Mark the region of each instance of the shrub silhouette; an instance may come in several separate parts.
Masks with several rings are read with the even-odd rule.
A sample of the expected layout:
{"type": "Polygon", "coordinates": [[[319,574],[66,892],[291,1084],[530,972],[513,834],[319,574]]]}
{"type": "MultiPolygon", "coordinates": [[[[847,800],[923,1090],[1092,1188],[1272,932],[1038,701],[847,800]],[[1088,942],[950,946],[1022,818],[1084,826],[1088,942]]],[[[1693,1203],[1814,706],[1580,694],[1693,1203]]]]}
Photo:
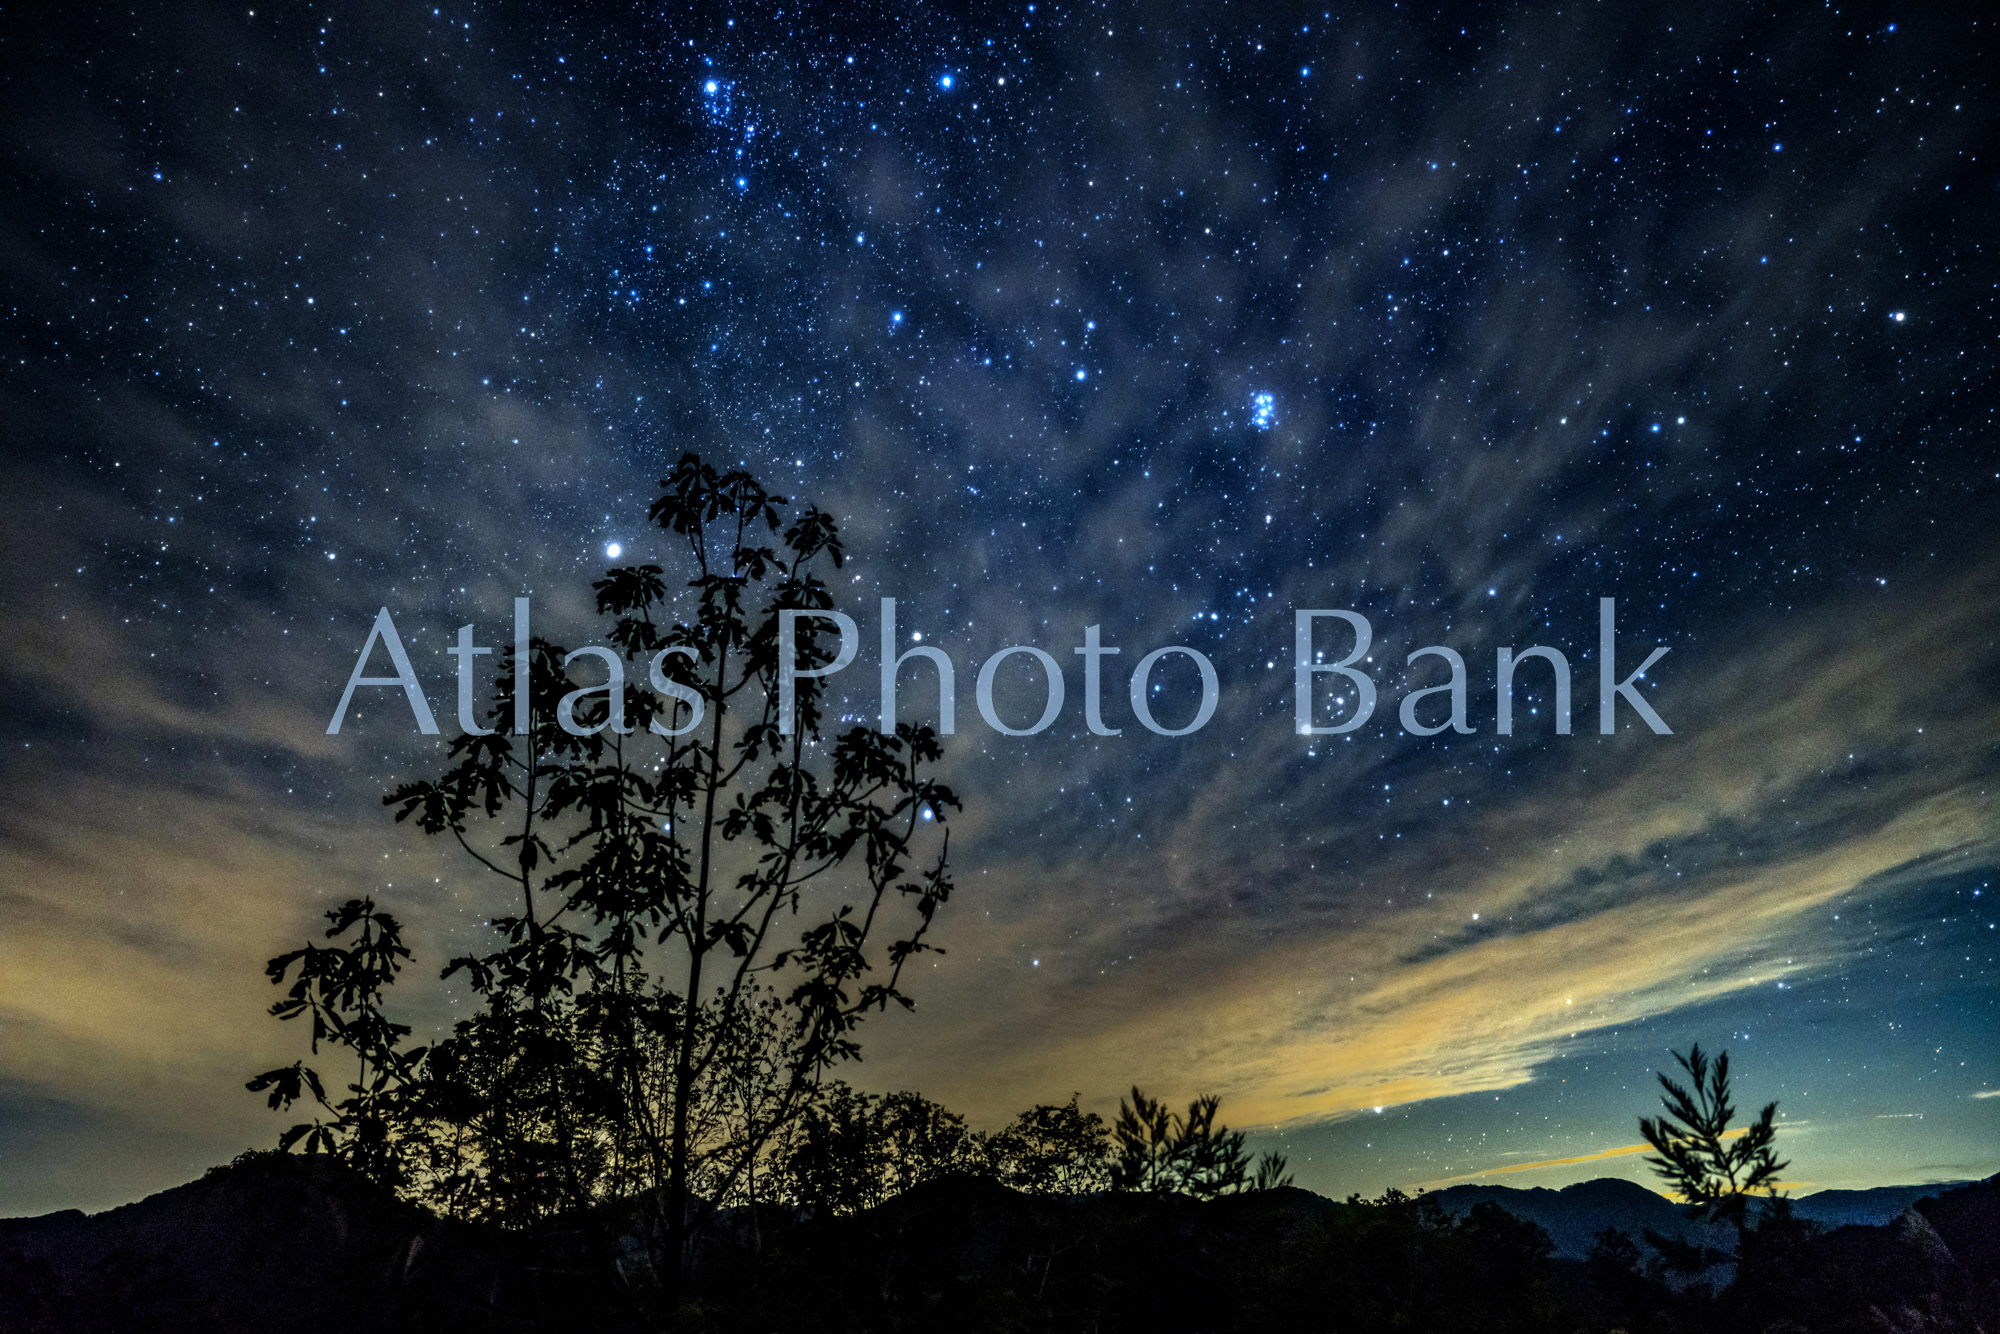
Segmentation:
{"type": "Polygon", "coordinates": [[[1644,1159],[1687,1202],[1702,1209],[1709,1218],[1744,1226],[1749,1198],[1758,1191],[1775,1197],[1777,1176],[1789,1163],[1777,1159],[1773,1148],[1776,1101],[1766,1105],[1757,1119],[1732,1136],[1728,1126],[1734,1118],[1726,1050],[1711,1061],[1696,1043],[1687,1056],[1672,1053],[1691,1083],[1685,1086],[1662,1072],[1657,1077],[1664,1091],[1665,1116],[1639,1119],[1640,1133],[1658,1154],[1644,1159]]]}
{"type": "Polygon", "coordinates": [[[522,1226],[621,1199],[653,1215],[632,1231],[647,1252],[634,1267],[672,1295],[701,1222],[726,1203],[752,1203],[775,1141],[817,1104],[829,1070],[859,1054],[856,1029],[870,1012],[911,1003],[901,977],[952,891],[941,824],[957,797],[927,775],[941,751],[931,728],[825,730],[823,676],[780,683],[779,649],[791,639],[802,671],[835,661],[824,567],[845,559],[833,520],[811,506],[782,526],[784,500],[741,471],[719,472],[690,453],[679,461],[647,513],[683,556],[678,598],[659,564],[614,568],[592,585],[614,649],[565,650],[538,638],[528,646],[528,697],[516,711],[514,653],[502,654],[484,721],[452,740],[444,774],[397,788],[384,801],[428,834],[445,836],[504,887],[512,907],[492,917],[492,948],[449,962],[485,1003],[445,1040],[404,1047],[410,1029],[384,1018],[382,999],[404,957],[395,920],[361,899],[333,911],[333,937],[360,929],[359,943],[297,950],[270,961],[272,983],[291,986],[274,1015],[312,1018],[313,1041],[352,1049],[360,1072],[342,1100],[303,1061],[250,1082],[279,1108],[307,1098],[326,1115],[285,1132],[284,1143],[334,1154],[444,1212],[522,1226]],[[576,658],[598,679],[572,679],[576,658]]]}
{"type": "Polygon", "coordinates": [[[1065,1105],[1042,1104],[1023,1112],[1010,1126],[994,1135],[988,1143],[988,1156],[996,1176],[1003,1183],[1028,1194],[1056,1196],[1087,1194],[1110,1186],[1109,1133],[1100,1115],[1081,1112],[1077,1093],[1065,1105]]]}
{"type": "Polygon", "coordinates": [[[1221,1099],[1213,1094],[1194,1099],[1184,1116],[1171,1113],[1163,1103],[1146,1097],[1135,1085],[1129,1101],[1121,1099],[1120,1116],[1113,1130],[1115,1151],[1110,1174],[1114,1189],[1144,1193],[1181,1193],[1203,1199],[1255,1189],[1267,1189],[1290,1184],[1283,1155],[1267,1154],[1253,1173],[1243,1134],[1215,1123],[1221,1099]]]}

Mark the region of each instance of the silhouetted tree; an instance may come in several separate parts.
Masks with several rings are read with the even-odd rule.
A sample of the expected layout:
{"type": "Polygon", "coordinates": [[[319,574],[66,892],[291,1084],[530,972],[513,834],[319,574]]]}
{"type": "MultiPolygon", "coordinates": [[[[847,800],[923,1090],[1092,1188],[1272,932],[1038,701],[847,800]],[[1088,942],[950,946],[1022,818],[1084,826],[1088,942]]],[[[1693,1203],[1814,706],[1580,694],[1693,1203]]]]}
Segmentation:
{"type": "Polygon", "coordinates": [[[1289,1170],[1286,1155],[1271,1150],[1260,1157],[1249,1190],[1260,1191],[1292,1186],[1295,1178],[1289,1170]]]}
{"type": "Polygon", "coordinates": [[[794,1203],[818,1215],[850,1214],[872,1207],[881,1201],[882,1153],[874,1117],[873,1099],[837,1080],[823,1087],[814,1101],[788,1128],[777,1155],[778,1190],[794,1203]]]}
{"type": "Polygon", "coordinates": [[[1110,1185],[1108,1131],[1100,1115],[1080,1111],[1078,1093],[1064,1105],[1042,1104],[1021,1113],[1011,1125],[993,1135],[987,1147],[998,1179],[1015,1189],[1034,1195],[1080,1195],[1104,1189],[1110,1185]]]}
{"type": "Polygon", "coordinates": [[[816,1101],[798,1119],[776,1158],[776,1188],[793,1203],[819,1214],[843,1215],[873,1208],[925,1182],[956,1174],[993,1175],[986,1137],[970,1131],[961,1116],[919,1094],[907,1091],[881,1096],[864,1094],[836,1080],[824,1087],[816,1101]]]}
{"type": "Polygon", "coordinates": [[[1609,1226],[1596,1233],[1584,1267],[1605,1322],[1612,1327],[1629,1328],[1636,1324],[1647,1307],[1658,1304],[1659,1290],[1642,1273],[1642,1251],[1630,1235],[1618,1228],[1609,1226]]]}
{"type": "Polygon", "coordinates": [[[989,1166],[984,1137],[969,1131],[964,1117],[919,1094],[907,1091],[889,1094],[877,1101],[875,1122],[882,1147],[882,1188],[885,1199],[946,1175],[971,1172],[985,1175],[989,1166]]]}
{"type": "Polygon", "coordinates": [[[1688,1203],[1702,1208],[1709,1218],[1744,1226],[1748,1201],[1755,1192],[1776,1195],[1776,1177],[1789,1163],[1777,1159],[1773,1149],[1775,1101],[1766,1106],[1757,1119],[1733,1137],[1728,1128],[1736,1113],[1730,1099],[1728,1055],[1723,1051],[1711,1062],[1696,1043],[1687,1056],[1672,1053],[1691,1082],[1687,1087],[1662,1072],[1657,1077],[1664,1091],[1665,1116],[1639,1119],[1640,1133],[1658,1153],[1644,1160],[1688,1203]]]}
{"type": "Polygon", "coordinates": [[[1173,1115],[1165,1103],[1148,1098],[1134,1085],[1129,1102],[1121,1098],[1120,1115],[1113,1128],[1114,1154],[1111,1171],[1115,1189],[1145,1193],[1157,1193],[1172,1190],[1175,1181],[1173,1115]]]}
{"type": "MultiPolygon", "coordinates": [[[[829,622],[833,604],[819,566],[844,560],[833,520],[810,506],[781,532],[781,499],[743,471],[722,472],[686,455],[647,513],[683,550],[687,590],[678,604],[659,564],[615,568],[593,585],[614,648],[568,651],[538,638],[530,645],[525,713],[516,713],[514,654],[504,653],[483,727],[454,738],[442,776],[400,787],[384,800],[427,833],[447,836],[510,889],[514,908],[491,918],[496,947],[449,963],[485,1000],[483,1011],[431,1046],[398,1054],[378,1001],[394,973],[393,922],[364,902],[337,910],[364,928],[363,944],[339,952],[311,946],[271,962],[274,983],[301,969],[280,1014],[312,1013],[316,1033],[359,1051],[363,1077],[330,1124],[287,1133],[293,1142],[337,1150],[446,1209],[518,1223],[621,1195],[654,1202],[655,1272],[670,1285],[689,1258],[688,1238],[714,1208],[749,1191],[775,1137],[810,1107],[827,1070],[859,1053],[855,1029],[870,1011],[911,1003],[899,983],[951,889],[942,834],[927,867],[910,867],[920,836],[959,802],[923,771],[940,753],[929,727],[823,735],[824,676],[799,676],[781,692],[779,646],[791,647],[802,671],[835,661],[829,622]],[[579,661],[596,681],[571,678],[579,661]]],[[[278,1105],[323,1088],[304,1063],[253,1080],[278,1105]]]]}
{"type": "Polygon", "coordinates": [[[1242,1134],[1215,1123],[1220,1099],[1212,1094],[1194,1099],[1184,1117],[1177,1117],[1171,1155],[1176,1171],[1176,1189],[1203,1199],[1242,1190],[1248,1185],[1250,1165],[1242,1134]]]}
{"type": "Polygon", "coordinates": [[[311,1018],[311,1051],[317,1056],[323,1043],[352,1050],[357,1060],[356,1077],[341,1100],[330,1097],[318,1072],[302,1061],[258,1075],[246,1085],[251,1092],[267,1092],[270,1108],[287,1110],[307,1094],[329,1117],[294,1125],[280,1135],[280,1147],[332,1154],[393,1187],[403,1184],[408,1173],[398,1137],[392,1131],[398,1100],[411,1074],[416,1057],[400,1046],[410,1027],[390,1021],[382,1010],[383,992],[394,980],[409,952],[401,943],[400,924],[367,898],[348,901],[326,912],[330,940],[354,934],[353,944],[318,946],[310,943],[270,960],[265,972],[275,986],[292,980],[285,997],[269,1008],[280,1020],[311,1018]]]}
{"type": "Polygon", "coordinates": [[[1243,1135],[1215,1122],[1221,1099],[1211,1094],[1193,1100],[1184,1116],[1175,1114],[1134,1087],[1129,1101],[1121,1099],[1120,1116],[1113,1129],[1114,1155],[1111,1165],[1111,1183],[1115,1189],[1147,1193],[1181,1192],[1202,1199],[1291,1183],[1282,1155],[1268,1153],[1253,1174],[1243,1135]]]}

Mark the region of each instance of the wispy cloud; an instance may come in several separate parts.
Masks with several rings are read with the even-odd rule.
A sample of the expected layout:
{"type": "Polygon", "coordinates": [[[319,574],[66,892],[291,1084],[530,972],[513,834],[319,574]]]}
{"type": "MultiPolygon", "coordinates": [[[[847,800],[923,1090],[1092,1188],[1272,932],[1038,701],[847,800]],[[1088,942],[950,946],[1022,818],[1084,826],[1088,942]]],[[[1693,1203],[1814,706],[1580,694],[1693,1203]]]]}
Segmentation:
{"type": "MultiPolygon", "coordinates": [[[[953,1092],[993,1112],[1024,1083],[1058,1093],[1102,1083],[1103,1070],[1176,1092],[1220,1089],[1242,1124],[1283,1124],[1352,1115],[1371,1107],[1517,1086],[1575,1036],[1817,974],[1844,963],[1841,944],[1820,929],[1827,905],[1864,884],[1889,897],[1992,855],[1999,829],[1978,791],[1994,705],[1972,705],[1981,721],[1942,727],[1883,655],[1948,663],[1952,641],[1968,634],[1992,572],[1896,604],[1845,605],[1748,638],[1680,676],[1664,707],[1687,723],[1677,737],[1579,753],[1575,771],[1546,773],[1529,793],[1481,787],[1487,814],[1444,828],[1414,829],[1365,876],[1380,898],[1358,891],[1360,876],[1315,874],[1284,856],[1255,894],[1294,907],[1289,929],[1272,937],[1256,915],[1218,911],[1219,886],[1242,883],[1223,857],[1234,842],[1229,816],[1286,794],[1257,786],[1250,772],[1282,769],[1268,749],[1229,763],[1149,855],[1134,853],[1109,881],[1037,879],[1026,866],[992,865],[1003,904],[1033,895],[1034,909],[946,934],[970,955],[1005,959],[1040,942],[1045,972],[991,971],[966,996],[938,998],[951,1024],[986,1032],[982,1041],[927,1055],[953,1092]],[[1865,780],[1829,781],[1857,750],[1872,760],[1865,780]],[[1307,908],[1325,886],[1340,886],[1321,922],[1307,908]],[[1117,947],[1119,934],[1146,942],[1129,961],[1117,947]],[[1005,1027],[981,1022],[979,1010],[1008,1015],[1005,1027]]],[[[1355,786],[1325,788],[1328,805],[1372,835],[1355,786]]]]}

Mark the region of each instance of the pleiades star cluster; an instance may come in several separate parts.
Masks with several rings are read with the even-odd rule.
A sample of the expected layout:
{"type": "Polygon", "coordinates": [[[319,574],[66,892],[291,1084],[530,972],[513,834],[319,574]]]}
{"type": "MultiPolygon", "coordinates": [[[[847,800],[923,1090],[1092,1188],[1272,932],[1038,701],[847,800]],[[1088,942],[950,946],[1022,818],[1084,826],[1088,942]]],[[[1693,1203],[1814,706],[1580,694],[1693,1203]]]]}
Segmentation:
{"type": "MultiPolygon", "coordinates": [[[[434,976],[498,911],[482,877],[382,811],[383,790],[436,769],[450,735],[457,626],[505,645],[517,597],[554,639],[602,643],[588,584],[609,566],[674,558],[644,512],[666,470],[690,450],[833,514],[849,551],[833,591],[860,626],[860,657],[835,690],[842,725],[875,723],[880,600],[897,599],[896,644],[938,646],[958,665],[957,728],[944,747],[957,883],[909,1013],[871,1027],[855,1083],[919,1090],[988,1126],[1074,1091],[1103,1111],[1134,1083],[1178,1102],[1204,1092],[1322,1193],[1646,1174],[1633,1148],[1670,1048],[1728,1048],[1742,1104],[1778,1100],[1792,1186],[1967,1179],[2000,1169],[2000,828],[1995,819],[2000,603],[1994,26],[1969,8],[1561,4],[1469,7],[1029,4],[792,6],[272,5],[11,12],[0,47],[7,96],[0,666],[0,1211],[105,1206],[178,1182],[279,1131],[243,1079],[299,1055],[261,972],[339,900],[366,892],[408,922],[419,954],[396,1003],[425,1032],[476,999],[434,976]],[[1295,612],[1344,608],[1369,621],[1373,716],[1339,735],[1295,727],[1295,612]],[[977,665],[1013,644],[1041,648],[1065,673],[1067,701],[1044,731],[1009,736],[972,707],[977,665]],[[1195,649],[1217,674],[1214,716],[1180,737],[1138,724],[1125,675],[1163,645],[1195,649]],[[367,689],[327,735],[356,654],[389,608],[445,735],[422,736],[398,690],[367,689]],[[1620,677],[1666,648],[1635,687],[1671,732],[1626,707],[1599,731],[1600,601],[1615,599],[1620,677]],[[1416,735],[1401,702],[1450,678],[1434,644],[1463,657],[1466,728],[1416,735]],[[1549,660],[1523,661],[1502,732],[1496,655],[1555,648],[1574,672],[1573,731],[1559,736],[1549,660]],[[1098,729],[1084,717],[1087,628],[1109,647],[1098,729]]],[[[1197,712],[1204,684],[1186,653],[1157,663],[1147,697],[1171,731],[1197,712]]],[[[994,715],[1024,730],[1048,697],[1032,658],[995,671],[994,715]]],[[[936,722],[935,673],[913,662],[899,687],[903,717],[936,722]]],[[[1322,726],[1358,703],[1318,675],[1322,726]]],[[[1323,619],[1318,653],[1346,655],[1352,634],[1323,619]]],[[[1449,721],[1451,699],[1412,705],[1425,728],[1449,721]]]]}

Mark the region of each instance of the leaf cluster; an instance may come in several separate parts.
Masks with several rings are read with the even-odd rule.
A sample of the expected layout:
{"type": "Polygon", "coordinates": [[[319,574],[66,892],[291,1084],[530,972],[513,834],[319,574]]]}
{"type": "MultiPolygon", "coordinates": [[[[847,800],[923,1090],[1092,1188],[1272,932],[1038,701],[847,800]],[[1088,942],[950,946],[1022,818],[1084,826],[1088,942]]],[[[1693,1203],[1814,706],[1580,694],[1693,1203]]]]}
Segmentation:
{"type": "Polygon", "coordinates": [[[246,1084],[249,1091],[265,1093],[272,1110],[288,1110],[309,1093],[326,1116],[294,1125],[280,1135],[280,1147],[337,1154],[376,1177],[398,1185],[404,1179],[390,1141],[399,1092],[421,1059],[399,1045],[411,1029],[389,1019],[382,1009],[382,993],[394,981],[410,951],[402,945],[400,923],[367,898],[350,900],[327,912],[327,938],[336,941],[353,933],[352,943],[321,946],[310,943],[269,960],[265,974],[274,985],[292,984],[268,1012],[282,1020],[310,1018],[311,1050],[317,1055],[323,1043],[349,1048],[357,1056],[357,1072],[343,1099],[331,1096],[318,1072],[301,1061],[259,1074],[246,1084]]]}
{"type": "Polygon", "coordinates": [[[1283,1154],[1267,1153],[1253,1168],[1243,1134],[1216,1123],[1220,1099],[1213,1094],[1196,1098],[1184,1114],[1172,1113],[1163,1102],[1146,1097],[1135,1085],[1129,1100],[1121,1099],[1119,1118],[1112,1129],[1116,1152],[1111,1164],[1111,1179],[1115,1189],[1148,1193],[1182,1193],[1202,1199],[1291,1184],[1283,1154]]]}
{"type": "Polygon", "coordinates": [[[1639,1119],[1640,1133],[1657,1152],[1644,1159],[1685,1201],[1704,1210],[1711,1219],[1743,1225],[1750,1196],[1760,1192],[1776,1196],[1778,1175],[1790,1164],[1777,1158],[1774,1150],[1776,1101],[1765,1106],[1757,1118],[1739,1132],[1729,1131],[1736,1112],[1731,1100],[1727,1051],[1711,1060],[1696,1043],[1687,1055],[1673,1054],[1689,1081],[1686,1085],[1663,1073],[1657,1076],[1663,1091],[1664,1116],[1639,1119]]]}
{"type": "Polygon", "coordinates": [[[1110,1185],[1108,1132],[1100,1115],[1081,1111],[1075,1094],[1064,1104],[1042,1104],[1026,1110],[1004,1129],[989,1133],[970,1131],[963,1117],[919,1094],[905,1091],[884,1096],[868,1095],[835,1081],[801,1119],[778,1155],[777,1190],[781,1197],[816,1214],[845,1215],[876,1207],[919,1185],[953,1175],[978,1177],[1036,1196],[1072,1196],[1102,1191],[1110,1185]]]}
{"type": "MultiPolygon", "coordinates": [[[[479,724],[450,741],[441,774],[399,786],[383,799],[398,821],[450,842],[500,890],[488,946],[447,961],[444,978],[463,977],[482,1004],[447,1037],[410,1047],[381,1002],[407,954],[393,919],[364,900],[335,909],[336,932],[359,930],[356,944],[298,949],[271,961],[269,976],[290,989],[273,1014],[311,1018],[312,1040],[354,1050],[361,1073],[347,1100],[330,1102],[322,1078],[303,1061],[251,1081],[279,1107],[310,1095],[330,1116],[286,1135],[285,1146],[336,1153],[448,1212],[524,1225],[613,1199],[649,1199],[659,1216],[648,1266],[669,1283],[703,1214],[754,1190],[773,1145],[819,1098],[829,1070],[860,1055],[858,1028],[870,1013],[914,1004],[901,981],[953,891],[944,821],[959,799],[929,773],[942,756],[931,728],[828,732],[825,678],[799,678],[794,729],[780,728],[777,649],[780,612],[834,607],[823,573],[846,558],[833,519],[809,506],[786,522],[787,502],[742,470],[722,471],[688,454],[665,479],[647,514],[677,550],[678,583],[657,563],[614,568],[592,585],[612,649],[569,650],[538,637],[521,665],[504,653],[479,724]],[[515,688],[524,678],[530,727],[516,733],[515,688]]],[[[832,662],[837,642],[822,618],[802,618],[796,641],[801,668],[832,662]]]]}

